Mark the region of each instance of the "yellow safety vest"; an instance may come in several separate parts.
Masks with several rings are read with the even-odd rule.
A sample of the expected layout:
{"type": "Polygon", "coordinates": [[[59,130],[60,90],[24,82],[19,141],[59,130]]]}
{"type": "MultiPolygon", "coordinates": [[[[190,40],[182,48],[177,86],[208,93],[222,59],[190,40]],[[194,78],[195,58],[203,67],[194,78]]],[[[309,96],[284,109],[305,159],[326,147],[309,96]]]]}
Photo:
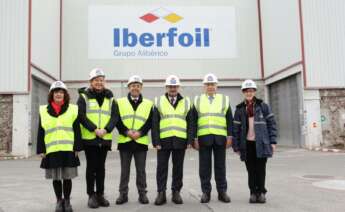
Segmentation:
{"type": "Polygon", "coordinates": [[[180,100],[176,108],[173,107],[165,95],[162,96],[155,99],[155,104],[160,114],[160,137],[161,139],[175,136],[180,138],[187,139],[187,123],[186,118],[191,106],[189,97],[186,97],[180,100]]]}
{"type": "MultiPolygon", "coordinates": [[[[117,100],[118,103],[120,116],[123,123],[129,130],[138,130],[144,125],[148,118],[153,105],[152,101],[145,99],[141,102],[136,111],[135,112],[133,108],[127,97],[124,97],[117,100]]],[[[149,139],[147,135],[137,138],[136,142],[141,144],[148,145],[149,143],[149,139]]],[[[119,134],[118,141],[118,143],[126,143],[132,140],[130,137],[119,134]]]]}
{"type": "Polygon", "coordinates": [[[71,104],[69,104],[67,111],[57,117],[51,116],[48,112],[47,105],[40,106],[39,113],[40,111],[41,125],[45,133],[44,140],[46,148],[46,155],[54,152],[65,151],[73,151],[74,143],[74,135],[73,124],[77,118],[78,114],[78,106],[71,104]]]}
{"type": "MultiPolygon", "coordinates": [[[[86,103],[86,116],[92,123],[96,125],[98,129],[104,129],[105,127],[109,122],[111,118],[111,112],[113,100],[113,98],[104,98],[104,100],[102,106],[100,106],[95,98],[89,99],[85,94],[81,94],[81,95],[84,99],[86,103]]],[[[93,140],[97,137],[95,132],[91,132],[82,125],[81,124],[81,129],[82,139],[85,140],[93,140]]],[[[112,133],[108,133],[103,136],[104,141],[105,140],[112,140],[112,133]]]]}
{"type": "Polygon", "coordinates": [[[207,95],[203,94],[203,95],[195,97],[194,104],[198,112],[198,121],[197,119],[198,128],[197,135],[200,136],[212,134],[217,135],[227,136],[227,130],[226,113],[229,107],[229,98],[221,94],[216,94],[211,104],[207,95]]]}

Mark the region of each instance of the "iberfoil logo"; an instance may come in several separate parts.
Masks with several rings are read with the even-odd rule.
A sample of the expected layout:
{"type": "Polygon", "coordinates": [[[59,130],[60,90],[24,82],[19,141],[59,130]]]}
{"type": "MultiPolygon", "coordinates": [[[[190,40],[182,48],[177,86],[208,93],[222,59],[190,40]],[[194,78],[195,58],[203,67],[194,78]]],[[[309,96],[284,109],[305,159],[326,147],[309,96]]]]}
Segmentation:
{"type": "MultiPolygon", "coordinates": [[[[187,31],[180,32],[178,26],[174,26],[167,29],[162,29],[163,32],[157,32],[158,27],[149,29],[145,32],[136,33],[134,28],[134,30],[127,27],[123,28],[119,28],[117,27],[113,29],[113,45],[115,48],[122,47],[138,47],[136,46],[145,47],[173,47],[177,46],[184,47],[210,47],[210,29],[198,26],[187,31]]],[[[158,20],[163,19],[169,23],[174,24],[184,19],[181,15],[169,10],[165,8],[159,8],[138,16],[140,20],[151,24],[158,20]]]]}

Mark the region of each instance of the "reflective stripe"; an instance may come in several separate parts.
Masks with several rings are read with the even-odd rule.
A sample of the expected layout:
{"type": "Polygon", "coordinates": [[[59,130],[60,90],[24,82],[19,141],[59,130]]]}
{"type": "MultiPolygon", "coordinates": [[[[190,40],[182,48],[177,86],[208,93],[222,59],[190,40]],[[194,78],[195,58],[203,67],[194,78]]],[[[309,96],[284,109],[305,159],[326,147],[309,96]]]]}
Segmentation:
{"type": "Polygon", "coordinates": [[[210,129],[214,128],[215,129],[219,129],[226,130],[226,127],[215,125],[206,125],[202,126],[199,126],[199,129],[210,129]]]}
{"type": "Polygon", "coordinates": [[[91,110],[87,109],[86,113],[87,112],[89,114],[94,113],[99,114],[100,113],[106,115],[111,115],[111,112],[109,111],[91,110]]]}
{"type": "Polygon", "coordinates": [[[57,127],[55,128],[50,128],[52,129],[45,130],[45,134],[53,133],[53,132],[61,130],[64,131],[74,132],[72,127],[57,127]]]}
{"type": "Polygon", "coordinates": [[[143,117],[136,115],[126,115],[121,117],[122,120],[131,119],[136,119],[140,120],[144,122],[146,122],[147,119],[143,117]]]}
{"type": "Polygon", "coordinates": [[[201,96],[197,96],[196,104],[197,106],[197,110],[200,111],[200,102],[201,96]]]}
{"type": "Polygon", "coordinates": [[[73,145],[74,143],[74,141],[66,140],[58,140],[56,141],[55,141],[48,143],[45,144],[46,148],[50,148],[49,147],[61,144],[68,144],[73,145]]]}
{"type": "Polygon", "coordinates": [[[184,113],[186,116],[190,108],[190,102],[189,98],[185,97],[187,98],[184,98],[185,104],[185,109],[184,113]]]}
{"type": "Polygon", "coordinates": [[[240,126],[241,122],[239,121],[234,121],[234,124],[239,124],[240,126]]]}
{"type": "Polygon", "coordinates": [[[275,115],[272,113],[265,117],[265,119],[266,119],[275,115]]]}
{"type": "Polygon", "coordinates": [[[254,124],[264,124],[265,126],[266,122],[262,121],[257,122],[259,121],[255,121],[254,124]]]}
{"type": "Polygon", "coordinates": [[[226,96],[224,95],[222,95],[222,111],[225,115],[226,105],[226,96]]]}
{"type": "Polygon", "coordinates": [[[176,118],[180,119],[185,120],[185,116],[177,114],[165,114],[167,115],[162,115],[161,120],[172,118],[176,118]]]}
{"type": "Polygon", "coordinates": [[[224,117],[224,114],[222,113],[199,113],[199,117],[201,118],[202,117],[212,116],[219,117],[224,117]]]}
{"type": "Polygon", "coordinates": [[[185,133],[186,131],[186,129],[179,127],[166,127],[168,128],[164,128],[160,129],[161,134],[163,132],[174,130],[179,131],[180,131],[185,133]]]}

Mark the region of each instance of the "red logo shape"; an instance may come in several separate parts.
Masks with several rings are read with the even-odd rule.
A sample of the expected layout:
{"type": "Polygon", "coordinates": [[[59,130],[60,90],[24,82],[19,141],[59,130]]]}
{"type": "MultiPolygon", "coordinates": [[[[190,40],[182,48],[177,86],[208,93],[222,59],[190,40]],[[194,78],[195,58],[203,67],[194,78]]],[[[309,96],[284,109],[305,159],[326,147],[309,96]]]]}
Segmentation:
{"type": "Polygon", "coordinates": [[[151,23],[157,20],[158,19],[160,18],[156,16],[151,13],[148,13],[144,15],[139,18],[141,19],[148,23],[151,23]]]}

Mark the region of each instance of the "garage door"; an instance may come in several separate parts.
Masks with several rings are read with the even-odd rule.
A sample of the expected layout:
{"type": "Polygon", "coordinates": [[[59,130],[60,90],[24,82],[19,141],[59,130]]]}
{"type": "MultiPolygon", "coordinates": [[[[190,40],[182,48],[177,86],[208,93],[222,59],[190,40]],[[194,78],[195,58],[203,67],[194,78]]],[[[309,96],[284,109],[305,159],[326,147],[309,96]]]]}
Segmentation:
{"type": "Polygon", "coordinates": [[[296,147],[301,147],[301,122],[300,118],[301,104],[301,95],[302,89],[301,82],[301,78],[300,74],[298,74],[269,85],[269,97],[272,110],[275,115],[277,123],[278,131],[278,139],[279,145],[285,146],[296,147]]]}
{"type": "Polygon", "coordinates": [[[49,85],[46,84],[42,82],[35,78],[34,77],[32,82],[31,103],[31,112],[32,110],[31,117],[31,124],[32,128],[31,133],[31,152],[32,154],[36,154],[37,138],[37,133],[39,118],[39,106],[42,105],[47,104],[47,97],[49,89],[49,85]]]}

